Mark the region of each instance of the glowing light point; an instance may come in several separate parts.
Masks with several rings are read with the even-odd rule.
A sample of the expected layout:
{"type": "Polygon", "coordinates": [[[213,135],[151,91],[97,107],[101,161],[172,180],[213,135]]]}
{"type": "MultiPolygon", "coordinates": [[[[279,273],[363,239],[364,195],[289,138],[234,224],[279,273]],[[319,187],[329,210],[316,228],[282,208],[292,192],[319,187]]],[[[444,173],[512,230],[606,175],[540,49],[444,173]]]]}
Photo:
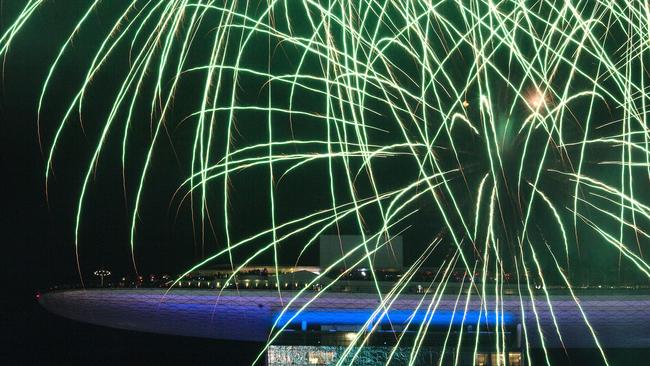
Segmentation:
{"type": "Polygon", "coordinates": [[[93,272],[94,275],[100,277],[100,286],[103,287],[104,287],[104,277],[110,276],[111,274],[110,270],[100,269],[93,272]]]}
{"type": "Polygon", "coordinates": [[[537,112],[545,108],[548,103],[548,98],[544,93],[537,89],[533,89],[527,93],[526,97],[526,101],[530,109],[537,112]]]}

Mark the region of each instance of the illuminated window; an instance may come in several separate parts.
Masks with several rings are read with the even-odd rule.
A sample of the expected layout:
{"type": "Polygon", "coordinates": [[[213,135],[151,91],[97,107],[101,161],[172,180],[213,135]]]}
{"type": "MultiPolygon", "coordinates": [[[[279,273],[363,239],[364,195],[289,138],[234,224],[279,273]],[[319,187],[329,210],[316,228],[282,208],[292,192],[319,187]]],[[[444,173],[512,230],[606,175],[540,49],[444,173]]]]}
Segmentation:
{"type": "Polygon", "coordinates": [[[517,352],[515,352],[509,354],[509,365],[512,366],[521,366],[522,364],[522,358],[521,353],[517,352]]]}
{"type": "Polygon", "coordinates": [[[335,354],[331,351],[310,351],[307,358],[310,365],[327,365],[333,362],[335,354]]]}
{"type": "Polygon", "coordinates": [[[480,353],[476,354],[476,364],[479,366],[486,366],[487,364],[488,359],[488,355],[487,355],[483,353],[480,353]]]}
{"type": "Polygon", "coordinates": [[[492,354],[491,357],[491,365],[496,366],[500,366],[505,365],[505,354],[501,353],[497,353],[499,354],[492,354]]]}

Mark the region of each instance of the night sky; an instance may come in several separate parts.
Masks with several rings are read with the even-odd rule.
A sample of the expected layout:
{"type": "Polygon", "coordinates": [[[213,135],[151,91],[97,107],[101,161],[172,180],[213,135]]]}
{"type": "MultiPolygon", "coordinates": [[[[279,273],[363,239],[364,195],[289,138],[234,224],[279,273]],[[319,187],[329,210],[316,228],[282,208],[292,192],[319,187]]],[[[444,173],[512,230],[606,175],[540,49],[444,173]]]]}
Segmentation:
{"type": "MultiPolygon", "coordinates": [[[[3,163],[10,174],[8,194],[15,207],[31,217],[11,226],[19,237],[38,235],[32,240],[20,240],[13,248],[31,245],[29,259],[44,273],[36,278],[34,287],[46,287],[57,282],[77,282],[74,252],[74,220],[84,174],[117,86],[117,76],[126,71],[128,53],[123,50],[94,79],[87,95],[81,121],[75,113],[68,121],[55,155],[46,197],[45,184],[45,161],[56,127],[80,84],[95,48],[114,21],[110,16],[122,8],[114,4],[104,4],[91,17],[89,30],[78,34],[68,55],[62,59],[44,103],[41,124],[43,152],[39,148],[36,115],[38,97],[52,61],[74,25],[70,20],[79,18],[85,8],[66,3],[48,4],[22,31],[5,59],[3,82],[3,163]]],[[[189,75],[176,96],[170,118],[169,137],[163,137],[154,154],[143,195],[136,235],[136,257],[141,273],[180,273],[205,255],[224,247],[221,181],[215,182],[209,196],[213,227],[206,227],[204,240],[198,223],[192,224],[188,200],[181,203],[175,192],[189,173],[194,128],[187,116],[196,111],[202,78],[189,75]]],[[[121,125],[110,134],[88,189],[80,228],[80,254],[82,270],[86,276],[97,268],[109,268],[115,273],[133,275],[129,243],[130,215],[147,145],[151,140],[148,105],[144,103],[129,137],[126,174],[126,195],[123,187],[121,161],[121,125]]],[[[230,220],[234,241],[266,229],[269,224],[269,197],[265,185],[268,178],[267,168],[262,167],[231,175],[230,220]]],[[[314,163],[307,171],[283,176],[276,188],[277,220],[299,217],[330,206],[326,163],[314,163]]],[[[419,254],[438,232],[441,226],[432,203],[425,200],[419,203],[416,225],[404,234],[411,246],[405,250],[407,263],[419,254]]],[[[234,145],[242,147],[265,141],[265,113],[251,113],[238,115],[234,145]]],[[[323,129],[306,118],[294,117],[290,121],[274,115],[278,141],[292,137],[305,139],[324,138],[323,129]]],[[[398,159],[387,159],[375,168],[385,189],[402,186],[408,177],[418,175],[411,162],[398,159]]],[[[268,95],[263,80],[242,77],[238,96],[240,104],[264,104],[268,95]]],[[[287,242],[280,260],[283,264],[294,264],[307,235],[300,235],[287,242]]],[[[298,53],[289,47],[277,49],[272,66],[278,69],[295,64],[298,53]]],[[[354,220],[344,220],[338,227],[325,233],[357,234],[359,230],[354,220]]],[[[265,50],[244,59],[249,67],[261,69],[268,56],[265,50]]],[[[301,264],[318,264],[317,247],[301,256],[301,264]]],[[[288,88],[279,86],[274,88],[274,97],[282,102],[289,94],[288,88]]],[[[298,98],[298,109],[309,109],[314,102],[311,98],[298,98]]],[[[4,18],[11,19],[16,4],[5,3],[4,18]]],[[[383,132],[375,135],[375,143],[391,140],[391,133],[383,132]]],[[[365,212],[369,226],[377,225],[376,212],[365,212]]],[[[360,178],[358,188],[360,196],[371,192],[360,178]]],[[[269,264],[272,260],[270,253],[260,257],[257,264],[269,264]]],[[[215,157],[223,152],[217,138],[215,157]]],[[[204,58],[199,49],[194,56],[199,61],[204,58]]],[[[24,266],[23,261],[13,261],[11,265],[24,266]]],[[[337,166],[338,174],[343,177],[343,166],[337,166]]],[[[265,39],[256,42],[267,48],[265,39]]],[[[296,153],[296,148],[288,148],[287,153],[296,153]]],[[[248,251],[236,255],[248,256],[248,251]]]]}
{"type": "MultiPolygon", "coordinates": [[[[54,73],[43,106],[40,128],[40,151],[36,120],[37,100],[47,73],[61,46],[85,9],[83,1],[49,4],[40,10],[21,32],[3,61],[3,157],[10,198],[19,211],[36,217],[11,224],[19,238],[38,235],[34,240],[18,240],[8,247],[21,248],[31,244],[28,258],[11,263],[21,267],[31,259],[42,272],[34,286],[46,287],[55,282],[76,282],[74,250],[74,224],[83,178],[120,83],[129,67],[129,47],[118,47],[88,87],[81,118],[75,112],[67,121],[55,150],[46,200],[45,160],[58,125],[80,85],[95,52],[124,6],[116,2],[102,4],[91,14],[84,32],[79,32],[54,73]]],[[[183,182],[194,169],[191,164],[197,110],[205,74],[197,71],[184,74],[153,153],[142,194],[135,235],[135,258],[142,273],[178,273],[224,246],[223,179],[216,179],[206,186],[209,217],[202,229],[198,204],[192,210],[183,182]]],[[[153,132],[149,105],[155,77],[145,78],[129,131],[124,175],[121,162],[124,110],[118,114],[115,126],[110,130],[86,191],[79,232],[79,253],[82,272],[86,277],[97,268],[109,268],[115,273],[133,275],[129,240],[131,220],[138,183],[153,132]]],[[[277,223],[331,208],[329,171],[325,158],[283,175],[289,164],[277,163],[274,191],[277,223]]],[[[271,226],[268,165],[235,172],[229,176],[229,226],[233,243],[271,226]]],[[[448,170],[456,167],[456,158],[463,164],[463,175],[452,176],[449,184],[458,192],[460,211],[473,212],[476,187],[490,166],[481,140],[462,130],[451,152],[450,141],[441,140],[436,156],[448,170]]],[[[426,195],[407,208],[416,213],[390,230],[404,235],[406,265],[412,262],[436,236],[442,237],[445,243],[426,265],[439,265],[455,248],[432,199],[426,195]]],[[[575,245],[570,247],[577,281],[608,281],[618,276],[618,254],[589,230],[581,226],[575,234],[584,248],[580,253],[575,245]]],[[[266,36],[252,39],[239,67],[260,70],[271,69],[276,75],[295,70],[301,53],[289,44],[269,44],[266,36]]],[[[275,141],[326,139],[326,130],[320,120],[299,115],[288,117],[280,112],[272,114],[275,141]]],[[[390,192],[419,178],[419,172],[411,157],[380,158],[373,166],[380,192],[390,192]]],[[[265,111],[238,111],[231,139],[232,149],[268,142],[265,111]]],[[[368,101],[370,122],[383,130],[368,129],[368,140],[374,144],[390,144],[404,140],[383,103],[368,101]]],[[[237,105],[265,105],[268,100],[268,84],[266,78],[241,74],[237,87],[237,105]]],[[[524,143],[521,137],[510,138],[517,126],[499,125],[503,139],[504,182],[514,182],[517,175],[516,165],[524,143]]],[[[534,224],[528,234],[533,241],[559,243],[561,238],[554,228],[554,219],[542,204],[533,207],[534,224]]],[[[382,223],[376,206],[363,209],[363,229],[350,217],[324,233],[357,234],[375,232],[382,223]]],[[[544,174],[539,184],[558,205],[571,205],[573,189],[561,175],[544,174]]],[[[524,213],[517,201],[528,195],[525,187],[518,199],[512,195],[513,183],[506,183],[500,217],[505,223],[520,220],[524,213]]],[[[591,153],[584,166],[588,174],[608,180],[620,173],[614,169],[602,169],[593,159],[616,159],[617,150],[607,147],[591,153]]],[[[301,249],[315,230],[309,230],[284,242],[279,260],[283,264],[295,264],[301,249]]],[[[419,71],[411,59],[398,53],[387,54],[404,71],[394,77],[408,88],[419,71]]],[[[322,114],[322,99],[299,91],[292,109],[322,114]]],[[[337,201],[350,202],[344,166],[335,160],[333,168],[337,201]]],[[[456,62],[450,63],[449,77],[462,80],[473,56],[460,49],[456,62]]],[[[551,151],[546,168],[569,172],[577,158],[551,151]]],[[[215,124],[212,163],[216,163],[225,151],[225,124],[215,124]]],[[[288,109],[291,89],[283,83],[273,83],[273,106],[288,109]]],[[[188,57],[186,69],[204,65],[210,47],[194,47],[188,57]]],[[[295,144],[276,148],[275,154],[325,153],[324,147],[303,147],[295,144]]],[[[593,121],[600,124],[621,116],[604,104],[595,105],[593,121]]],[[[364,171],[354,179],[357,197],[371,197],[374,192],[364,171]]],[[[495,81],[494,97],[497,103],[511,103],[512,91],[495,81]]],[[[318,264],[317,249],[314,245],[301,256],[301,264],[318,264]]],[[[3,22],[17,12],[17,2],[3,2],[3,22]]],[[[527,149],[539,154],[546,139],[534,135],[527,149]]],[[[506,224],[499,234],[514,244],[519,233],[506,224]]],[[[195,44],[212,44],[210,29],[200,29],[195,44]]],[[[319,69],[318,60],[306,58],[301,67],[308,72],[319,69]]],[[[231,86],[223,85],[218,104],[227,104],[231,86]]],[[[534,158],[525,166],[526,180],[534,179],[534,158]]],[[[441,202],[450,213],[453,207],[449,196],[441,192],[441,202]]],[[[274,258],[268,251],[253,263],[268,264],[274,258]]],[[[580,135],[582,126],[579,122],[574,132],[565,133],[569,141],[580,135]]],[[[236,260],[249,257],[250,246],[234,254],[236,260]]],[[[298,36],[307,32],[298,21],[291,30],[298,36]]],[[[526,117],[525,107],[513,112],[514,121],[526,117]]],[[[587,113],[579,103],[571,112],[577,116],[587,113]]],[[[513,81],[523,77],[515,66],[510,76],[513,81]]],[[[597,221],[593,210],[585,205],[583,213],[597,221]]],[[[267,243],[271,236],[263,236],[252,248],[267,243]]],[[[469,107],[468,117],[479,119],[478,111],[469,107]]],[[[169,87],[171,76],[164,73],[163,88],[169,87]]],[[[550,258],[541,257],[542,264],[553,268],[550,258]]],[[[572,87],[578,89],[586,82],[578,78],[572,87]]],[[[442,44],[433,43],[434,51],[443,53],[442,44]]],[[[276,27],[283,28],[283,17],[278,15],[276,27]]],[[[511,244],[506,244],[503,255],[510,256],[511,244]]],[[[472,105],[479,102],[470,93],[467,98],[472,105]]],[[[616,230],[616,226],[604,222],[602,228],[616,230]]],[[[605,137],[609,133],[609,127],[598,129],[605,137]]],[[[9,220],[25,217],[7,213],[9,220]]],[[[360,166],[352,159],[351,172],[360,166]]],[[[534,52],[523,43],[522,52],[534,52]]],[[[647,192],[636,190],[637,197],[643,197],[647,192]]],[[[462,224],[451,216],[453,227],[462,224]]],[[[407,133],[415,135],[415,129],[409,126],[407,133]]],[[[569,147],[568,154],[580,152],[569,147]]],[[[215,115],[226,119],[226,112],[215,115]]],[[[422,107],[407,105],[415,111],[422,107]]]]}

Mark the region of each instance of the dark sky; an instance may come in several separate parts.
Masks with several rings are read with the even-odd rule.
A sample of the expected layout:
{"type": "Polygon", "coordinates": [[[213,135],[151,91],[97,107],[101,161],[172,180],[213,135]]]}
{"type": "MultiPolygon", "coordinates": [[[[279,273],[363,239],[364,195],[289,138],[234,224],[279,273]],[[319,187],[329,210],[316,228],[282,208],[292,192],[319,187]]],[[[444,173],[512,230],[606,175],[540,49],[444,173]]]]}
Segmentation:
{"type": "MultiPolygon", "coordinates": [[[[60,281],[75,281],[74,220],[83,178],[117,89],[129,66],[129,47],[119,48],[94,78],[86,96],[81,120],[74,114],[66,122],[54,159],[48,201],[45,196],[45,157],[39,148],[36,120],[37,101],[44,79],[59,49],[86,8],[86,1],[60,1],[45,5],[15,39],[3,62],[1,120],[4,208],[1,215],[7,233],[4,247],[11,271],[18,274],[28,268],[31,288],[44,287],[60,281]]],[[[189,73],[182,81],[166,122],[167,132],[157,141],[143,193],[136,234],[136,258],[142,273],[163,272],[178,273],[224,245],[223,180],[219,179],[207,187],[212,227],[206,225],[204,242],[199,224],[191,219],[201,217],[197,207],[193,212],[173,194],[192,169],[190,165],[196,118],[188,116],[197,110],[205,74],[189,73]]],[[[132,273],[128,231],[138,182],[152,134],[148,106],[155,77],[145,81],[128,139],[124,189],[122,183],[121,146],[125,113],[119,114],[115,129],[110,132],[88,188],[81,220],[79,253],[84,274],[105,266],[117,273],[132,273]]],[[[48,89],[41,119],[42,147],[47,153],[57,126],[84,76],[96,50],[125,4],[105,2],[94,12],[61,61],[48,89]]],[[[233,240],[241,239],[270,226],[267,165],[230,175],[230,222],[233,240]]],[[[283,177],[275,186],[277,221],[281,222],[331,207],[327,163],[317,162],[283,177]]],[[[394,231],[410,228],[404,233],[407,264],[439,233],[451,242],[431,198],[427,196],[411,205],[418,212],[394,231]]],[[[457,175],[452,182],[456,190],[477,186],[488,165],[482,141],[468,132],[455,142],[464,166],[464,180],[457,175]]],[[[324,139],[326,130],[318,120],[274,113],[274,140],[299,139],[324,139]]],[[[372,166],[384,193],[419,178],[412,159],[387,158],[372,166]]],[[[239,148],[267,141],[266,114],[255,112],[238,113],[231,146],[239,148]]],[[[264,105],[269,95],[265,78],[241,75],[237,95],[239,105],[264,105]]],[[[403,141],[382,104],[369,102],[382,116],[371,121],[386,131],[370,131],[370,141],[378,145],[403,141]]],[[[273,43],[270,68],[277,74],[295,70],[301,53],[290,45],[273,43]]],[[[269,58],[267,37],[254,38],[242,58],[242,66],[265,71],[269,58]]],[[[559,241],[557,230],[545,231],[543,227],[554,222],[549,214],[538,207],[539,215],[530,234],[533,240],[559,241]]],[[[419,73],[411,58],[392,51],[388,55],[404,70],[394,76],[407,87],[416,87],[409,78],[419,73]]],[[[513,181],[522,141],[515,138],[504,147],[505,180],[513,181]]],[[[552,198],[566,202],[573,189],[546,173],[541,184],[552,198]]],[[[292,265],[312,230],[285,243],[280,261],[292,265]]],[[[446,72],[461,81],[473,55],[462,50],[446,72]]],[[[321,101],[312,95],[299,93],[293,108],[321,113],[321,101]]],[[[342,164],[334,165],[338,202],[349,202],[342,164]]],[[[599,256],[584,256],[587,269],[593,262],[611,272],[618,262],[603,251],[599,256]]],[[[274,105],[287,108],[290,89],[280,83],[272,84],[274,105]]],[[[223,154],[225,127],[217,123],[214,140],[213,163],[223,154]]],[[[193,47],[187,67],[204,65],[209,47],[193,47]]],[[[521,213],[514,198],[504,204],[503,220],[520,220],[521,213]]],[[[380,222],[375,206],[363,212],[367,230],[374,230],[380,222]]],[[[459,195],[462,211],[474,210],[475,188],[459,195]]],[[[2,24],[17,14],[18,2],[3,1],[2,24]]],[[[372,195],[366,174],[361,174],[355,182],[359,196],[372,195]]],[[[510,104],[512,93],[495,81],[494,99],[510,104]]],[[[566,157],[551,153],[547,167],[567,170],[566,157]]],[[[337,230],[346,235],[360,232],[355,220],[344,220],[337,230]]],[[[597,106],[594,119],[598,123],[617,117],[604,106],[597,106]]],[[[196,45],[211,44],[213,31],[207,27],[198,31],[196,45]]],[[[445,145],[437,153],[443,164],[456,159],[445,145]]],[[[302,258],[304,265],[317,263],[317,250],[309,250],[302,258]]],[[[320,68],[318,60],[307,58],[303,67],[306,73],[320,68]]],[[[282,153],[315,152],[291,146],[277,149],[282,153]]],[[[429,264],[435,265],[450,252],[443,248],[429,264]]],[[[230,88],[224,85],[219,102],[226,104],[230,88]]],[[[578,232],[587,245],[597,238],[585,232],[578,232]]],[[[536,138],[529,149],[537,152],[545,139],[536,138]]],[[[503,235],[513,241],[517,233],[505,226],[503,235]]],[[[296,21],[295,34],[309,32],[296,21]]],[[[279,176],[289,165],[278,164],[275,174],[279,176]]],[[[511,78],[518,81],[521,71],[513,67],[511,78]]],[[[257,263],[271,262],[271,256],[263,254],[257,263]]],[[[163,89],[169,86],[170,75],[164,74],[163,89]]],[[[286,25],[280,16],[276,20],[278,29],[286,25]]],[[[433,43],[434,50],[442,52],[442,44],[433,43]]],[[[443,203],[450,210],[450,201],[443,196],[443,203]]],[[[533,52],[523,42],[522,52],[533,52]]],[[[252,246],[267,243],[268,236],[252,246]]],[[[245,258],[250,250],[235,254],[245,258]]],[[[470,117],[478,117],[475,111],[469,111],[470,117]]],[[[470,92],[468,100],[477,102],[470,92]]],[[[598,167],[594,174],[606,172],[598,167]]],[[[616,31],[609,35],[615,42],[616,31]]]]}
{"type": "MultiPolygon", "coordinates": [[[[2,180],[3,207],[2,218],[5,235],[3,242],[8,254],[2,257],[13,274],[21,273],[21,282],[28,281],[32,289],[47,285],[55,278],[68,275],[67,267],[75,263],[70,261],[69,229],[71,221],[68,213],[62,214],[62,210],[70,206],[72,195],[66,196],[63,189],[58,202],[48,209],[45,196],[44,173],[45,164],[39,148],[36,120],[36,109],[40,84],[47,73],[47,67],[56,51],[57,39],[64,30],[65,11],[51,7],[53,11],[48,18],[41,17],[21,35],[20,40],[13,45],[6,58],[2,82],[1,155],[4,176],[2,180]]],[[[15,2],[3,2],[2,20],[4,24],[15,15],[15,2]]]]}
{"type": "MultiPolygon", "coordinates": [[[[42,153],[39,147],[36,119],[37,100],[48,70],[65,39],[84,9],[81,2],[52,3],[41,9],[15,40],[4,62],[2,113],[2,160],[9,174],[6,180],[8,206],[17,212],[5,211],[7,225],[12,228],[11,250],[24,250],[28,255],[10,264],[20,269],[30,260],[40,273],[34,280],[34,287],[43,287],[59,281],[76,281],[73,245],[74,220],[84,174],[98,139],[120,76],[126,71],[128,53],[122,48],[95,77],[87,95],[81,121],[75,114],[68,121],[55,154],[47,201],[45,195],[45,157],[59,122],[80,84],[96,48],[103,39],[120,7],[114,3],[102,5],[90,18],[88,27],[78,34],[53,76],[46,98],[41,119],[42,153]]],[[[169,118],[169,136],[161,139],[155,151],[143,195],[136,236],[136,256],[142,272],[180,272],[207,253],[223,247],[222,180],[210,186],[210,209],[214,230],[206,226],[204,250],[198,223],[193,230],[187,200],[179,209],[179,200],[172,201],[173,194],[189,173],[195,119],[179,122],[195,111],[202,79],[190,75],[181,87],[169,118]]],[[[142,103],[145,107],[138,110],[129,137],[125,195],[122,184],[121,149],[121,123],[110,134],[88,189],[82,216],[80,232],[80,254],[82,269],[86,275],[99,267],[107,267],[118,273],[132,274],[129,243],[129,228],[136,188],[152,132],[149,126],[148,103],[142,103]]],[[[236,240],[269,227],[269,203],[266,167],[231,175],[231,229],[236,240]]],[[[326,164],[317,163],[309,170],[284,176],[276,188],[276,201],[279,221],[304,215],[330,206],[326,164]]],[[[265,114],[256,113],[240,114],[233,147],[242,147],[266,141],[265,114]]],[[[314,128],[311,121],[294,116],[290,126],[284,115],[274,115],[277,141],[294,137],[303,139],[324,138],[322,126],[314,128]]],[[[242,77],[238,96],[240,104],[264,104],[268,95],[262,80],[242,77]]],[[[403,184],[403,176],[395,171],[407,169],[398,161],[389,161],[376,168],[387,187],[403,184]]],[[[275,69],[294,67],[298,53],[288,46],[277,50],[273,59],[275,69]]],[[[243,58],[246,67],[262,69],[267,57],[265,39],[255,40],[261,50],[243,58]]],[[[298,250],[309,236],[301,235],[288,242],[282,263],[294,264],[298,250]]],[[[275,103],[281,105],[289,90],[278,85],[274,90],[275,103]]],[[[354,220],[347,220],[338,227],[344,233],[355,233],[358,229],[354,220]]],[[[317,264],[316,249],[303,255],[303,264],[317,264]]],[[[17,9],[6,2],[3,17],[5,23],[17,9]]],[[[310,109],[311,98],[299,98],[297,109],[310,109]]],[[[205,59],[200,47],[193,56],[199,62],[205,59]]],[[[270,263],[271,255],[263,255],[258,263],[270,263]]],[[[223,152],[216,138],[214,156],[223,152]]],[[[206,34],[200,33],[200,42],[212,41],[206,34]]],[[[377,141],[389,141],[386,136],[379,135],[377,141]]],[[[140,98],[145,101],[149,94],[145,92],[140,98]]],[[[427,202],[421,210],[431,210],[427,202]]],[[[361,195],[367,188],[360,184],[361,195]]],[[[337,168],[341,178],[343,166],[337,168]]],[[[216,137],[225,132],[217,129],[216,137]]]]}

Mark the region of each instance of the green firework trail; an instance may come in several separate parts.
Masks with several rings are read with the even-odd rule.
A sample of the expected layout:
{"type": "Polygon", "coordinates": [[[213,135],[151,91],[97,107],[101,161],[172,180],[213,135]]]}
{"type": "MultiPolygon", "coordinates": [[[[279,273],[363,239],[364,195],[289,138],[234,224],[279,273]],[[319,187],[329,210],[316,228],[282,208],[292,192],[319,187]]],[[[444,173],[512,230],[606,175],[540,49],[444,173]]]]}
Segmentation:
{"type": "MultiPolygon", "coordinates": [[[[650,268],[645,259],[650,237],[650,160],[648,119],[650,46],[650,6],[647,2],[482,0],[457,1],[291,0],[246,1],[152,0],[114,3],[90,1],[71,25],[47,74],[38,102],[38,123],[52,133],[42,135],[49,184],[59,152],[71,143],[67,137],[80,121],[92,130],[93,152],[81,158],[85,165],[76,205],[75,248],[78,264],[85,243],[80,236],[94,174],[101,159],[120,160],[130,223],[128,243],[135,272],[138,264],[138,227],[148,190],[158,184],[152,176],[157,156],[172,143],[184,172],[174,199],[178,206],[188,207],[202,258],[188,273],[214,262],[227,261],[237,271],[260,258],[272,258],[276,269],[284,258],[311,251],[321,234],[342,231],[361,235],[362,242],[339,260],[369,267],[377,302],[374,317],[384,317],[430,257],[443,263],[423,295],[417,309],[433,316],[444,293],[454,293],[455,309],[467,311],[470,301],[480,300],[482,314],[496,314],[494,353],[505,351],[505,330],[502,320],[504,292],[511,288],[521,303],[526,348],[535,333],[545,347],[536,304],[547,303],[559,342],[563,337],[551,303],[550,284],[564,287],[578,306],[606,365],[608,361],[573,288],[586,283],[584,265],[594,256],[616,262],[619,273],[633,273],[636,281],[647,284],[650,268]],[[78,69],[76,89],[59,117],[43,113],[76,39],[95,30],[91,19],[99,13],[112,20],[78,69]],[[371,258],[392,236],[411,232],[419,253],[389,293],[381,290],[371,258]],[[237,210],[265,210],[265,222],[246,232],[237,210]],[[248,208],[241,198],[242,190],[263,200],[248,208]],[[460,286],[450,286],[450,279],[457,268],[464,272],[460,286]],[[105,89],[100,102],[93,96],[97,89],[105,89]],[[110,73],[110,87],[101,82],[110,73]],[[183,130],[183,138],[174,138],[174,132],[183,130]],[[301,192],[282,190],[285,184],[301,192]]],[[[13,22],[1,30],[0,51],[4,56],[33,16],[57,5],[28,0],[13,22]]],[[[379,322],[362,326],[338,363],[352,363],[377,327],[379,322]]],[[[410,355],[414,361],[428,330],[426,322],[417,328],[410,355]]],[[[345,276],[330,266],[319,275],[336,278],[314,297],[329,292],[345,276]]],[[[284,294],[277,288],[287,310],[308,290],[284,294]]],[[[470,343],[477,354],[480,332],[462,335],[457,342],[470,343]]],[[[443,347],[455,348],[450,325],[443,347]]],[[[285,328],[278,325],[269,339],[268,348],[285,328]]],[[[459,363],[458,353],[448,358],[459,363]]]]}

